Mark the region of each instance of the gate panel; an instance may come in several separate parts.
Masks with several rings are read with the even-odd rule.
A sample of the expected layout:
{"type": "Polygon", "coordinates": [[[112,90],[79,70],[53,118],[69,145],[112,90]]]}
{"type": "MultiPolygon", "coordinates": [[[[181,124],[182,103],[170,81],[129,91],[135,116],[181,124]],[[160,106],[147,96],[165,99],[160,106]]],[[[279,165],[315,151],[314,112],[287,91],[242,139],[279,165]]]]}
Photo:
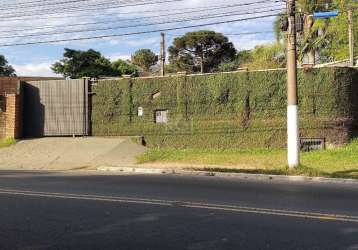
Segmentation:
{"type": "Polygon", "coordinates": [[[83,79],[78,80],[63,80],[41,81],[28,82],[24,84],[24,99],[25,103],[24,122],[24,134],[29,137],[54,136],[88,135],[88,93],[87,80],[83,79]]]}

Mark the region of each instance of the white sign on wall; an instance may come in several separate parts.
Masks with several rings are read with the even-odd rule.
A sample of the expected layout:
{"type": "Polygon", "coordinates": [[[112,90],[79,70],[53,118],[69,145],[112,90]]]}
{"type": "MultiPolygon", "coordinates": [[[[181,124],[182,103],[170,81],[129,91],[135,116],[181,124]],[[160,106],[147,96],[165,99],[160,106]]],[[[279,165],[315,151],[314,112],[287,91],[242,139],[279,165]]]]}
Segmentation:
{"type": "Polygon", "coordinates": [[[158,123],[168,123],[168,110],[159,110],[155,111],[155,120],[156,118],[155,122],[158,123]]]}
{"type": "Polygon", "coordinates": [[[144,109],[141,107],[139,107],[138,110],[138,116],[141,117],[142,117],[144,113],[144,109]]]}

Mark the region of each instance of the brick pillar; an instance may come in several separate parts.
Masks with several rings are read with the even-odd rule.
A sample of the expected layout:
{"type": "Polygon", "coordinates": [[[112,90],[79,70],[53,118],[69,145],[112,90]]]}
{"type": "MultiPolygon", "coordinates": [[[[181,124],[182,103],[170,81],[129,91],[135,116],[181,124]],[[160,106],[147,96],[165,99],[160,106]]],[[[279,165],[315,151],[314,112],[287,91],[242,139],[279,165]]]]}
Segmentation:
{"type": "Polygon", "coordinates": [[[0,110],[0,140],[5,138],[6,123],[5,121],[6,117],[5,112],[1,112],[0,110]]]}
{"type": "Polygon", "coordinates": [[[8,138],[13,138],[17,139],[21,137],[22,135],[22,117],[21,96],[19,95],[13,94],[10,94],[6,95],[6,103],[5,124],[5,137],[8,138]]]}

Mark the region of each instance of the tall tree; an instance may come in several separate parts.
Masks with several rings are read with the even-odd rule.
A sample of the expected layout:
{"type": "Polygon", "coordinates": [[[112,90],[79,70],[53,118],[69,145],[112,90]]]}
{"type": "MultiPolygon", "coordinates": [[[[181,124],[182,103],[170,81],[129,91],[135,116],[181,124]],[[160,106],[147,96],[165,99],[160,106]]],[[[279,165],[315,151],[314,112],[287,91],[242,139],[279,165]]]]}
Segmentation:
{"type": "Polygon", "coordinates": [[[3,55],[0,55],[0,76],[16,76],[15,73],[15,72],[14,68],[10,65],[9,65],[7,60],[6,59],[3,55]]]}
{"type": "Polygon", "coordinates": [[[110,60],[102,56],[100,52],[91,49],[87,51],[74,50],[66,48],[65,47],[64,58],[52,65],[52,69],[55,73],[64,75],[65,77],[69,77],[73,79],[77,78],[86,77],[113,76],[118,75],[113,69],[110,60]]]}
{"type": "Polygon", "coordinates": [[[175,64],[178,69],[195,72],[200,71],[201,73],[213,71],[223,62],[229,62],[235,59],[236,52],[233,43],[229,42],[228,38],[220,33],[217,33],[213,31],[203,30],[199,31],[187,33],[183,36],[175,39],[172,46],[169,49],[169,59],[170,63],[175,64]]]}
{"type": "Polygon", "coordinates": [[[137,50],[132,56],[131,60],[133,64],[138,66],[142,68],[144,71],[148,72],[150,71],[150,67],[155,65],[158,61],[158,57],[155,53],[148,49],[139,49],[141,50],[137,50]]]}

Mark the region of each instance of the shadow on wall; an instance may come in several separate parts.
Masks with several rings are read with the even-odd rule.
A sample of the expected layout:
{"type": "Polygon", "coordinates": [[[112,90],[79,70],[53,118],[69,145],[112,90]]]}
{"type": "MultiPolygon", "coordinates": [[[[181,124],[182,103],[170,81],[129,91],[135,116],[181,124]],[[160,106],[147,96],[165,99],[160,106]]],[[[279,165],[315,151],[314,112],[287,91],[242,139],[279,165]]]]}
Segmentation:
{"type": "Polygon", "coordinates": [[[24,83],[23,88],[24,94],[23,125],[23,134],[25,138],[42,137],[44,136],[45,108],[44,105],[41,103],[40,92],[39,88],[26,83],[24,83]]]}

